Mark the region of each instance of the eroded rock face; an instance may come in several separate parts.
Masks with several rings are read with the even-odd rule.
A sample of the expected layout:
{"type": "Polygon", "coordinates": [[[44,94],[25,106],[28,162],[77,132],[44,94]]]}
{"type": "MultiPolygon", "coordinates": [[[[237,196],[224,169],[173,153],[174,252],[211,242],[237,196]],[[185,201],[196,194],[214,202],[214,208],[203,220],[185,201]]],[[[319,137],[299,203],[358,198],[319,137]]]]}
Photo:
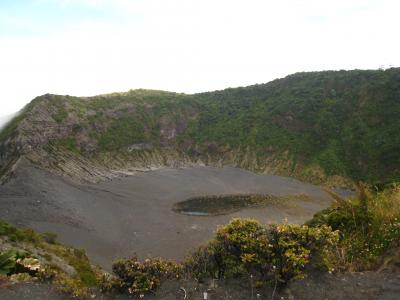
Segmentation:
{"type": "MultiPolygon", "coordinates": [[[[45,95],[34,101],[36,102],[22,113],[21,119],[11,134],[0,142],[0,170],[2,170],[3,180],[11,174],[12,168],[21,157],[25,158],[38,165],[56,174],[68,177],[76,181],[96,182],[114,177],[120,174],[131,174],[138,170],[154,169],[167,166],[176,167],[193,163],[194,162],[169,144],[173,144],[177,134],[185,130],[187,123],[182,115],[182,120],[165,116],[159,119],[156,127],[160,138],[157,146],[150,142],[131,143],[119,151],[99,151],[99,136],[105,132],[120,118],[136,111],[135,103],[126,102],[118,103],[105,109],[93,109],[85,101],[89,103],[90,99],[80,99],[51,95],[45,95]],[[103,117],[104,122],[89,120],[100,113],[103,117]],[[72,145],[76,149],[71,149],[72,145]]],[[[145,105],[146,112],[151,114],[152,105],[145,105]]],[[[143,129],[149,131],[148,127],[143,129]]]]}
{"type": "Polygon", "coordinates": [[[73,123],[59,124],[52,117],[52,107],[49,103],[49,99],[51,99],[51,95],[43,96],[30,107],[21,113],[21,119],[15,127],[12,133],[5,139],[0,142],[0,168],[5,174],[15,162],[21,157],[40,150],[46,145],[48,144],[51,139],[55,139],[70,135],[73,123]]]}

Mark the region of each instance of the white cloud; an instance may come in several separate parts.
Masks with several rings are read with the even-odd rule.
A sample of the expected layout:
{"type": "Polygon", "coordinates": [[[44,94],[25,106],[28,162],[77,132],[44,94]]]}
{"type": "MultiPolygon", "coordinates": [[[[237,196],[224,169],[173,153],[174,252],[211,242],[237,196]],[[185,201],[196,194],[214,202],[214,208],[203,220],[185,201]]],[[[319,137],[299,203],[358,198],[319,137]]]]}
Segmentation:
{"type": "Polygon", "coordinates": [[[82,20],[58,32],[40,36],[0,37],[0,58],[1,106],[0,115],[14,111],[36,96],[47,92],[76,95],[91,95],[142,87],[187,92],[196,92],[264,82],[298,71],[333,69],[376,68],[383,64],[400,65],[399,51],[400,43],[396,37],[400,22],[396,15],[400,7],[397,2],[388,0],[380,1],[265,1],[205,0],[201,1],[123,0],[40,0],[37,4],[52,1],[67,7],[85,1],[87,5],[122,15],[121,19],[115,22],[82,20]]]}

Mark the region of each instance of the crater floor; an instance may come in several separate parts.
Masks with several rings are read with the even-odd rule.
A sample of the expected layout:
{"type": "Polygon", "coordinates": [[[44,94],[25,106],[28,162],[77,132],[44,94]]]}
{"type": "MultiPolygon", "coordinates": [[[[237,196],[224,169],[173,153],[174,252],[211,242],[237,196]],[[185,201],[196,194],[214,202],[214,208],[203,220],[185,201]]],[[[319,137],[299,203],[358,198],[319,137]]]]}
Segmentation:
{"type": "Polygon", "coordinates": [[[127,257],[136,254],[142,258],[149,256],[161,256],[166,258],[181,259],[192,249],[210,239],[217,226],[224,224],[234,217],[243,217],[254,218],[264,223],[280,222],[286,219],[292,223],[301,223],[310,218],[316,212],[330,205],[331,200],[327,194],[319,187],[292,179],[278,176],[258,174],[236,168],[193,167],[181,169],[163,169],[141,173],[134,176],[122,177],[97,184],[83,185],[72,183],[33,166],[27,162],[22,162],[16,171],[15,177],[8,183],[0,187],[0,218],[19,226],[27,226],[42,232],[50,231],[57,233],[59,241],[80,248],[84,248],[93,261],[108,269],[116,258],[127,257]],[[275,202],[263,207],[246,208],[226,215],[208,216],[193,216],[176,213],[172,209],[174,204],[192,197],[224,194],[266,194],[280,196],[304,194],[309,197],[300,197],[293,201],[275,202]]]}

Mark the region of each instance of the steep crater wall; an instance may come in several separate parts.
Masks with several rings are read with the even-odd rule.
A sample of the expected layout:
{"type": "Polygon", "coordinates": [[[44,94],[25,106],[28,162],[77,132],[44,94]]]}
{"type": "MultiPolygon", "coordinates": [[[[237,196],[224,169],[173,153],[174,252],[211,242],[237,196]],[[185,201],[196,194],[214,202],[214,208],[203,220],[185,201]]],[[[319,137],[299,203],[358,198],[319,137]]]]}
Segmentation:
{"type": "Polygon", "coordinates": [[[400,118],[400,69],[390,69],[385,71],[350,71],[298,73],[266,84],[191,95],[149,90],[139,90],[82,98],[68,96],[44,95],[34,100],[0,135],[0,168],[4,176],[21,156],[50,171],[76,180],[94,182],[137,171],[168,166],[208,165],[213,166],[234,166],[258,172],[290,176],[314,183],[338,186],[350,186],[352,181],[364,181],[375,184],[383,184],[400,179],[400,118]]]}

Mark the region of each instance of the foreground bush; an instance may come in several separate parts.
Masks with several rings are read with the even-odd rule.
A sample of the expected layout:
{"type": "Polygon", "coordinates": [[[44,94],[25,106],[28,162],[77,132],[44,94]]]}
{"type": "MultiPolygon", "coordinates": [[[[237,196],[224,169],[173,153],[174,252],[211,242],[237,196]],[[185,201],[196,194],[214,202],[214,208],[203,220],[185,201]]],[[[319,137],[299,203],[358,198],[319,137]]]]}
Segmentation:
{"type": "Polygon", "coordinates": [[[336,262],[336,268],[344,270],[355,270],[359,271],[375,267],[385,253],[392,247],[400,246],[400,185],[394,185],[381,192],[374,192],[364,187],[360,187],[360,192],[358,196],[350,199],[339,199],[333,206],[318,213],[307,224],[312,227],[319,228],[325,224],[340,232],[340,238],[338,243],[331,250],[336,262]]]}
{"type": "Polygon", "coordinates": [[[234,219],[228,224],[219,228],[214,239],[207,245],[200,248],[189,257],[185,264],[187,272],[198,279],[210,277],[215,278],[228,278],[254,275],[261,282],[272,281],[284,283],[293,278],[300,278],[304,276],[304,270],[306,266],[312,259],[325,267],[330,266],[328,249],[337,242],[339,233],[332,231],[330,227],[324,225],[319,228],[312,228],[304,226],[284,224],[265,227],[255,220],[243,219],[234,219]]]}
{"type": "Polygon", "coordinates": [[[147,259],[141,262],[136,257],[126,260],[120,260],[114,263],[112,269],[117,278],[104,278],[102,286],[104,291],[110,291],[115,290],[124,293],[128,293],[142,298],[146,294],[151,291],[153,291],[160,285],[163,280],[173,278],[175,279],[180,277],[182,273],[181,265],[171,261],[163,260],[159,258],[147,259]]]}
{"type": "Polygon", "coordinates": [[[272,225],[269,231],[271,237],[271,241],[273,257],[273,268],[276,268],[277,277],[280,282],[285,283],[294,278],[304,278],[304,267],[311,262],[316,266],[325,270],[330,270],[333,263],[330,253],[330,249],[337,244],[340,234],[336,231],[332,231],[331,227],[324,225],[317,228],[312,228],[305,225],[297,225],[281,224],[279,225],[272,225]]]}

